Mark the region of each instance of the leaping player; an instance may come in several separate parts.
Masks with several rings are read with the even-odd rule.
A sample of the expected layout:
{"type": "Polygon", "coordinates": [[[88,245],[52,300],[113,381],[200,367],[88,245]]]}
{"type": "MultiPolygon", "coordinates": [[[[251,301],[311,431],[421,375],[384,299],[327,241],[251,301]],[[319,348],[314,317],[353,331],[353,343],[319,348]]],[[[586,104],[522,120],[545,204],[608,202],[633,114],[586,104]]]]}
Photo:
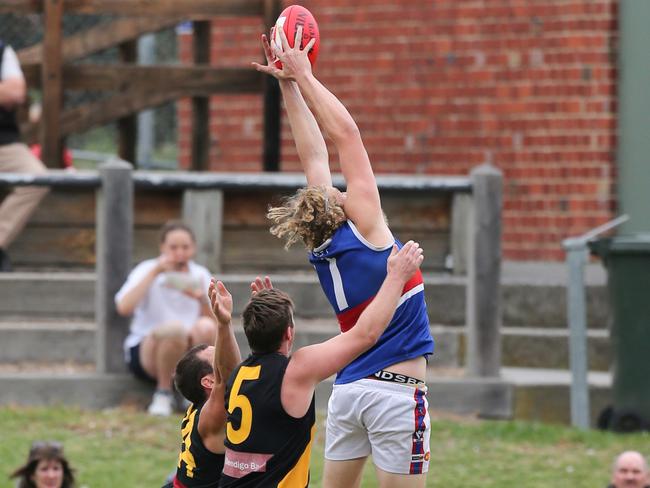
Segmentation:
{"type": "MultiPolygon", "coordinates": [[[[278,78],[297,150],[308,184],[278,206],[269,209],[268,216],[273,222],[271,233],[286,240],[286,247],[301,240],[310,252],[309,259],[316,269],[321,285],[337,316],[342,333],[353,328],[359,316],[378,291],[386,275],[386,263],[393,244],[402,245],[391,233],[382,211],[379,192],[370,162],[356,123],[345,107],[313,74],[307,54],[314,43],[314,38],[301,50],[302,29],[299,25],[296,32],[294,46],[290,47],[283,29],[279,31],[282,48],[272,51],[266,36],[261,36],[267,65],[253,63],[257,70],[278,78]],[[335,144],[347,188],[345,194],[332,186],[327,149],[317,121],[335,144]],[[276,56],[283,66],[280,70],[275,64],[276,56]]],[[[372,454],[380,487],[424,487],[429,463],[429,442],[430,426],[425,382],[427,357],[433,353],[434,345],[430,332],[421,272],[417,271],[404,287],[399,305],[389,325],[376,345],[338,373],[328,407],[323,484],[324,488],[359,487],[365,459],[372,454]]]]}

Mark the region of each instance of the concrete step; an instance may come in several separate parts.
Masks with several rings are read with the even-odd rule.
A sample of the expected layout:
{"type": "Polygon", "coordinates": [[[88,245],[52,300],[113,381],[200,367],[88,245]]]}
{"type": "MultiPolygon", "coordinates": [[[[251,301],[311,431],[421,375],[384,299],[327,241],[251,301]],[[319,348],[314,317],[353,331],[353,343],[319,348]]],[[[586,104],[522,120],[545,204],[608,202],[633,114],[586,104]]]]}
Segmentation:
{"type": "MultiPolygon", "coordinates": [[[[503,368],[502,378],[465,378],[461,370],[454,370],[454,374],[447,375],[448,371],[430,369],[427,381],[429,406],[431,410],[487,418],[528,420],[569,424],[570,420],[570,376],[567,371],[514,368],[503,368]]],[[[49,364],[34,366],[21,371],[7,371],[0,367],[0,404],[27,405],[46,405],[59,404],[76,405],[85,408],[104,408],[133,403],[143,409],[150,399],[152,392],[151,387],[127,374],[101,374],[88,370],[87,366],[78,366],[77,370],[64,371],[49,364]]],[[[592,425],[596,425],[597,416],[611,401],[611,379],[605,374],[590,374],[590,396],[592,425]]],[[[333,378],[319,384],[316,392],[318,409],[325,409],[332,388],[333,378]]]]}
{"type": "Polygon", "coordinates": [[[0,273],[0,316],[5,320],[12,317],[21,318],[40,318],[51,319],[59,317],[94,318],[94,273],[66,273],[54,272],[46,273],[24,272],[13,273],[0,273]]]}
{"type": "MultiPolygon", "coordinates": [[[[570,369],[569,355],[569,337],[570,331],[565,328],[503,327],[501,331],[502,335],[502,366],[510,367],[570,369]]],[[[608,331],[604,329],[589,329],[587,335],[588,369],[595,371],[608,371],[612,363],[611,344],[608,331]]]]}
{"type": "MultiPolygon", "coordinates": [[[[472,381],[484,382],[493,385],[482,392],[486,396],[479,401],[475,399],[468,405],[486,405],[490,395],[496,395],[495,402],[500,405],[506,401],[508,405],[509,419],[554,423],[569,425],[571,421],[571,372],[563,369],[501,367],[500,378],[492,383],[486,378],[477,379],[465,378],[463,369],[459,368],[452,371],[430,369],[427,381],[429,392],[428,396],[431,408],[460,413],[473,413],[454,404],[462,399],[462,393],[453,390],[454,386],[472,385],[472,390],[467,394],[474,395],[481,390],[472,381]],[[431,399],[435,394],[436,386],[441,384],[447,385],[446,394],[454,395],[447,399],[449,404],[441,400],[431,399]]],[[[588,373],[590,413],[590,426],[596,427],[598,417],[604,409],[612,404],[612,374],[592,371],[588,373]]]]}
{"type": "MultiPolygon", "coordinates": [[[[44,320],[14,321],[0,321],[0,368],[5,364],[14,364],[22,362],[63,361],[71,361],[75,363],[95,363],[95,323],[88,321],[44,320]]],[[[431,363],[435,367],[455,367],[459,365],[458,353],[461,340],[457,328],[449,328],[431,327],[437,342],[437,351],[431,363]]],[[[296,331],[295,348],[324,341],[338,334],[339,330],[334,320],[322,319],[303,319],[299,321],[296,331]]],[[[250,353],[240,319],[235,319],[234,324],[236,336],[242,355],[246,355],[250,353]]]]}
{"type": "Polygon", "coordinates": [[[144,407],[151,398],[153,391],[151,386],[137,380],[128,374],[103,374],[91,371],[78,370],[73,372],[53,372],[49,369],[40,371],[31,368],[26,371],[10,372],[3,372],[0,368],[0,405],[32,405],[37,406],[63,404],[98,409],[128,404],[134,404],[144,407]]]}
{"type": "MultiPolygon", "coordinates": [[[[502,379],[513,387],[512,412],[512,418],[529,420],[549,423],[570,424],[571,420],[570,410],[571,406],[570,394],[571,380],[571,372],[564,370],[517,368],[502,368],[502,379]]],[[[591,427],[596,427],[598,417],[605,408],[612,404],[612,378],[609,373],[599,372],[589,372],[588,377],[589,389],[590,423],[591,427]]]]}
{"type": "MultiPolygon", "coordinates": [[[[572,378],[571,370],[548,368],[529,368],[505,367],[501,369],[501,375],[502,379],[517,386],[542,385],[547,385],[570,386],[572,378]]],[[[600,388],[610,388],[612,385],[612,374],[608,372],[589,371],[587,379],[590,386],[600,388]]]]}
{"type": "Polygon", "coordinates": [[[14,321],[0,321],[0,363],[15,363],[23,361],[70,361],[80,363],[95,363],[95,323],[90,321],[68,320],[12,320],[14,321]]]}
{"type": "MultiPolygon", "coordinates": [[[[565,369],[570,368],[569,359],[569,330],[565,328],[506,327],[501,327],[501,340],[502,367],[546,368],[565,369]]],[[[436,351],[430,363],[435,367],[462,366],[465,362],[466,335],[463,327],[432,325],[431,331],[436,343],[436,351]]],[[[590,370],[599,371],[608,371],[611,366],[612,357],[610,340],[608,331],[604,329],[591,329],[587,331],[588,365],[590,370]]]]}
{"type": "MultiPolygon", "coordinates": [[[[15,363],[23,361],[72,361],[78,363],[93,363],[95,359],[95,323],[88,321],[51,320],[15,321],[0,321],[0,363],[15,363]]],[[[503,327],[502,332],[502,362],[503,366],[568,369],[568,331],[564,329],[513,327],[503,327]]],[[[430,362],[433,368],[453,368],[464,364],[465,339],[463,327],[434,325],[430,328],[436,343],[436,351],[430,362]]],[[[296,347],[324,341],[338,333],[337,324],[331,319],[303,319],[298,320],[296,331],[296,347]]],[[[607,331],[598,329],[588,331],[588,349],[590,370],[607,371],[611,363],[610,343],[607,331]]],[[[244,356],[249,352],[240,322],[237,318],[234,325],[238,342],[244,356]]]]}
{"type": "MultiPolygon", "coordinates": [[[[34,364],[20,371],[7,371],[0,366],[0,404],[29,405],[45,405],[60,404],[75,405],[87,408],[103,408],[128,403],[144,407],[150,399],[152,391],[150,386],[133,378],[127,374],[116,374],[106,375],[89,371],[86,365],[78,366],[78,370],[62,371],[62,366],[52,369],[52,365],[34,364]],[[40,367],[48,368],[41,371],[40,367]]],[[[510,418],[512,414],[512,386],[499,379],[468,379],[460,377],[444,377],[432,374],[428,382],[429,400],[431,409],[463,414],[479,415],[488,418],[510,418]]],[[[325,410],[333,386],[333,377],[317,385],[317,408],[325,410]]]]}
{"type": "MultiPolygon", "coordinates": [[[[95,273],[47,273],[22,272],[0,274],[0,317],[58,318],[62,317],[93,318],[95,273]]],[[[508,326],[529,325],[535,327],[566,327],[566,286],[556,279],[538,280],[533,269],[529,276],[520,270],[517,274],[505,274],[502,280],[503,312],[503,325],[508,326]]],[[[449,325],[465,325],[465,278],[446,274],[426,273],[424,277],[426,298],[431,322],[449,325]]],[[[288,292],[296,302],[296,316],[310,318],[331,317],[332,312],[313,273],[293,273],[272,275],[275,286],[288,292]]],[[[593,328],[605,328],[609,321],[609,309],[605,286],[600,282],[588,283],[587,295],[588,324],[593,328]]],[[[228,274],[217,276],[225,282],[233,294],[236,314],[241,311],[249,296],[249,286],[254,274],[228,274]]]]}

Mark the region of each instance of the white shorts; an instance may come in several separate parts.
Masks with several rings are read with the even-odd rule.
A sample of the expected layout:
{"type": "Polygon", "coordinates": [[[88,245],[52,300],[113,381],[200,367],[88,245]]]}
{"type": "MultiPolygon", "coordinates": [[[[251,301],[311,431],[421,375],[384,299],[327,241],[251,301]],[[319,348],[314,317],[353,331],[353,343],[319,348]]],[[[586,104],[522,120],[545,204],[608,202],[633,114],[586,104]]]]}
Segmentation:
{"type": "Polygon", "coordinates": [[[383,471],[400,474],[418,474],[428,472],[430,453],[429,447],[430,423],[426,396],[427,388],[422,384],[415,386],[369,379],[362,379],[348,384],[334,385],[332,394],[329,400],[326,433],[325,459],[334,461],[349,460],[365,457],[372,454],[374,464],[383,471]]]}

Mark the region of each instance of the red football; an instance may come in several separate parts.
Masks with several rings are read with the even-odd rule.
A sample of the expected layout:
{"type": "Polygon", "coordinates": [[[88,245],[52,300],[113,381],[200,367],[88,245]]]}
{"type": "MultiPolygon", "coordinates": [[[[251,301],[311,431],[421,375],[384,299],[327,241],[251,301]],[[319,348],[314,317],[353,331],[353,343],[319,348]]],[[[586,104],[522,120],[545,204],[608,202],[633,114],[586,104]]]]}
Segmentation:
{"type": "MultiPolygon", "coordinates": [[[[318,54],[320,39],[318,25],[312,13],[307,9],[299,5],[293,5],[288,7],[281,13],[272,29],[271,27],[270,40],[272,50],[282,51],[282,44],[279,32],[279,29],[283,29],[287,38],[288,42],[291,47],[294,45],[295,33],[298,26],[303,26],[303,31],[301,45],[302,49],[313,37],[317,40],[308,54],[308,57],[312,66],[314,65],[318,54]]],[[[279,69],[283,68],[281,62],[276,60],[275,63],[279,69]]]]}

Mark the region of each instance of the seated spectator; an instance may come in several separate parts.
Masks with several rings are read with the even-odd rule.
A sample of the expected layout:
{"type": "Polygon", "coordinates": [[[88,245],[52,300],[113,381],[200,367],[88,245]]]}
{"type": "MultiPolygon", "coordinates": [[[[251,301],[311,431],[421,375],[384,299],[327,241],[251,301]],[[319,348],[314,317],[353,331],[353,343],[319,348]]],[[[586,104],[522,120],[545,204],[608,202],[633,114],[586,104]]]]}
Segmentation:
{"type": "Polygon", "coordinates": [[[74,474],[67,459],[65,458],[62,445],[56,442],[42,442],[38,441],[33,443],[30,449],[26,463],[14,471],[10,478],[17,478],[16,488],[71,488],[75,486],[74,481],[74,474]]]}
{"type": "Polygon", "coordinates": [[[130,370],[136,377],[156,384],[156,390],[148,409],[151,415],[169,415],[173,412],[172,377],[177,363],[189,348],[201,343],[215,343],[216,325],[207,295],[211,277],[208,269],[192,261],[195,251],[195,239],[192,230],[181,222],[172,221],[163,226],[160,238],[160,255],[156,258],[145,260],[134,268],[115,297],[116,306],[119,313],[125,316],[133,315],[129,334],[124,343],[125,358],[130,370]]]}
{"type": "Polygon", "coordinates": [[[611,483],[607,488],[650,488],[650,475],[647,462],[643,455],[636,451],[625,451],[616,457],[612,470],[612,476],[611,483]]]}

